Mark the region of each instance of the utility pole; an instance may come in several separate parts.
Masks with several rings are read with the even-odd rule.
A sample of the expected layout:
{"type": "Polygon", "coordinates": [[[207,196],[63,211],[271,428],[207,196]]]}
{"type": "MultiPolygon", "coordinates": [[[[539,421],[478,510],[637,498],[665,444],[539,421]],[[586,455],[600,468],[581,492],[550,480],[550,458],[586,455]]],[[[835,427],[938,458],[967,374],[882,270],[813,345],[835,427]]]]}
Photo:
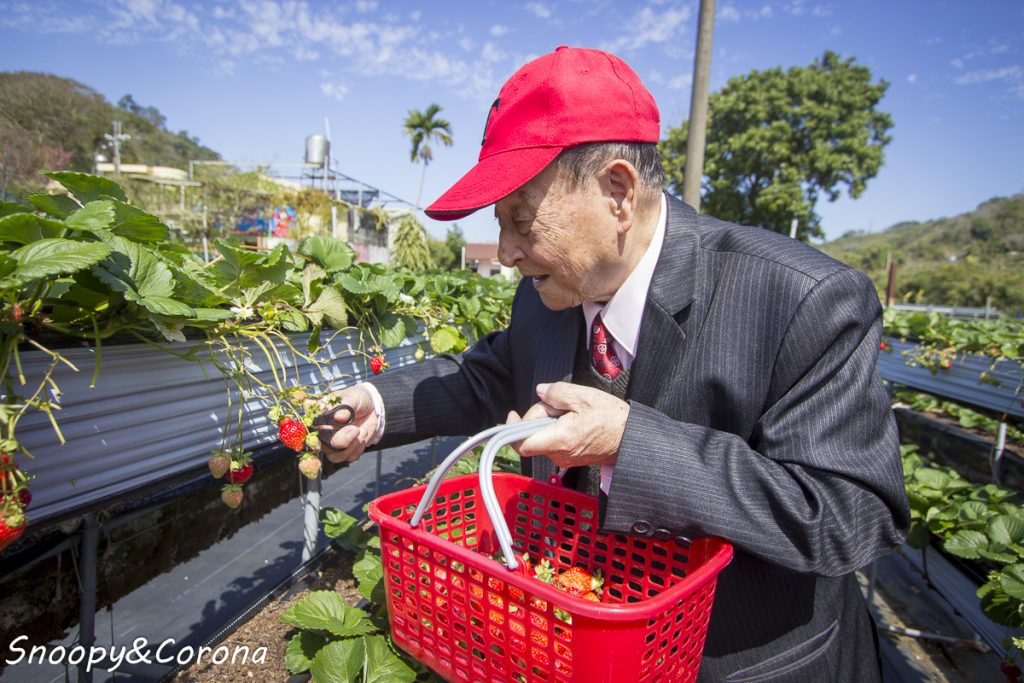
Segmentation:
{"type": "Polygon", "coordinates": [[[684,202],[700,210],[700,192],[704,161],[708,100],[708,91],[715,7],[715,0],[701,0],[700,5],[698,33],[693,79],[684,173],[684,202]]]}
{"type": "Polygon", "coordinates": [[[122,132],[122,125],[120,120],[113,120],[113,134],[105,134],[104,137],[113,149],[113,159],[115,170],[115,174],[120,175],[121,171],[120,146],[121,142],[130,140],[131,136],[122,132]]]}

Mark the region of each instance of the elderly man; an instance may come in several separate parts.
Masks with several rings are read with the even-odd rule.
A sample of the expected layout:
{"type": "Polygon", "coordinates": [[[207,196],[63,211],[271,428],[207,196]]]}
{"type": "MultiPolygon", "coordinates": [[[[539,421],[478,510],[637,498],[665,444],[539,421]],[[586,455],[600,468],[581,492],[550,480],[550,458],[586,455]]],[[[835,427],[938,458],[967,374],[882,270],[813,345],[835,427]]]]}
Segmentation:
{"type": "Polygon", "coordinates": [[[426,210],[434,218],[450,221],[492,204],[499,228],[499,259],[522,273],[508,329],[491,334],[461,356],[443,356],[342,391],[343,399],[355,407],[355,424],[321,429],[324,452],[334,462],[351,461],[376,442],[386,447],[435,435],[469,435],[499,422],[548,414],[558,421],[520,445],[525,472],[544,479],[561,466],[574,467],[575,486],[601,495],[601,527],[607,531],[652,537],[717,535],[735,544],[735,559],[720,577],[701,670],[702,681],[867,681],[879,679],[876,636],[853,572],[901,542],[909,522],[896,431],[887,395],[875,371],[880,335],[880,304],[867,276],[784,236],[703,216],[662,191],[658,109],[638,77],[621,59],[601,51],[561,47],[523,67],[506,82],[488,115],[479,163],[426,210]]]}

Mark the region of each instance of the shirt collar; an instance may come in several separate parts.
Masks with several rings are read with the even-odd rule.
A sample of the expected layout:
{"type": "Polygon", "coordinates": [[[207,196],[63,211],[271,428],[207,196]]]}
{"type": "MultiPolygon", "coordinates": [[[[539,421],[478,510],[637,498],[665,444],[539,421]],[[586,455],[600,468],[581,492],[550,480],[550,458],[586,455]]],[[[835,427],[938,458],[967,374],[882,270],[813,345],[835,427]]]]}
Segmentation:
{"type": "MultiPolygon", "coordinates": [[[[666,229],[667,206],[664,193],[661,194],[659,217],[650,243],[643,256],[624,282],[607,303],[586,302],[582,304],[587,330],[591,328],[594,318],[600,313],[603,321],[609,333],[619,345],[633,357],[635,353],[643,312],[652,277],[663,245],[666,229]]],[[[591,335],[587,334],[588,348],[591,335]]]]}

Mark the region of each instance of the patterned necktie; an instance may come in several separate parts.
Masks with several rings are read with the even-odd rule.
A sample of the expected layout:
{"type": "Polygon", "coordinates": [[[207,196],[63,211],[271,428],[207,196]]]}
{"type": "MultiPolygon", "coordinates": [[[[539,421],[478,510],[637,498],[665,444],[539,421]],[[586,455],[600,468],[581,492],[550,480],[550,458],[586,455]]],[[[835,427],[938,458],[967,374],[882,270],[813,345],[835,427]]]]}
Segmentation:
{"type": "Polygon", "coordinates": [[[614,380],[622,370],[622,365],[612,346],[612,340],[599,314],[594,319],[591,329],[591,358],[593,367],[606,379],[610,381],[614,380]]]}

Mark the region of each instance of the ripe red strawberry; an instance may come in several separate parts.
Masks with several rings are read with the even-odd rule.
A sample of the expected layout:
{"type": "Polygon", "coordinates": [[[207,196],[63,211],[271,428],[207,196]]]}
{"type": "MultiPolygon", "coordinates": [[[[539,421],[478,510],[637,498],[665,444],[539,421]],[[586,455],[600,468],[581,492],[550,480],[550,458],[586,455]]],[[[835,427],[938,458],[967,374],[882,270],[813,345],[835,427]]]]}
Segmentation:
{"type": "Polygon", "coordinates": [[[548,643],[548,637],[546,633],[539,631],[531,631],[530,637],[532,642],[537,645],[541,647],[547,647],[548,643]]]}
{"type": "Polygon", "coordinates": [[[231,465],[231,459],[224,451],[214,451],[208,461],[208,466],[214,478],[218,479],[224,476],[228,471],[231,465]]]}
{"type": "Polygon", "coordinates": [[[227,506],[233,509],[238,508],[241,504],[243,500],[243,491],[241,486],[228,484],[222,488],[221,499],[227,506]]]}
{"type": "Polygon", "coordinates": [[[889,347],[888,348],[888,344],[884,341],[882,341],[879,347],[881,351],[887,351],[889,347]]]}
{"type": "Polygon", "coordinates": [[[581,597],[588,592],[600,593],[603,580],[599,571],[592,574],[581,567],[574,566],[558,575],[554,581],[555,587],[577,597],[581,597]]]}
{"type": "Polygon", "coordinates": [[[602,601],[600,597],[596,592],[592,591],[588,591],[581,596],[585,600],[598,602],[602,601]]]}
{"type": "Polygon", "coordinates": [[[304,451],[307,432],[306,426],[301,422],[290,418],[286,418],[280,422],[279,433],[279,438],[282,443],[288,447],[298,452],[304,451]]]}
{"type": "Polygon", "coordinates": [[[245,484],[251,478],[253,471],[253,466],[251,462],[241,463],[237,461],[232,461],[229,472],[227,474],[227,480],[232,484],[240,485],[245,484]]]}
{"type": "Polygon", "coordinates": [[[370,361],[370,368],[374,375],[378,375],[389,367],[389,363],[380,355],[374,355],[370,361]]]}
{"type": "Polygon", "coordinates": [[[299,458],[298,467],[301,473],[309,479],[313,480],[319,477],[321,469],[321,462],[318,457],[310,453],[305,453],[299,458]]]}

